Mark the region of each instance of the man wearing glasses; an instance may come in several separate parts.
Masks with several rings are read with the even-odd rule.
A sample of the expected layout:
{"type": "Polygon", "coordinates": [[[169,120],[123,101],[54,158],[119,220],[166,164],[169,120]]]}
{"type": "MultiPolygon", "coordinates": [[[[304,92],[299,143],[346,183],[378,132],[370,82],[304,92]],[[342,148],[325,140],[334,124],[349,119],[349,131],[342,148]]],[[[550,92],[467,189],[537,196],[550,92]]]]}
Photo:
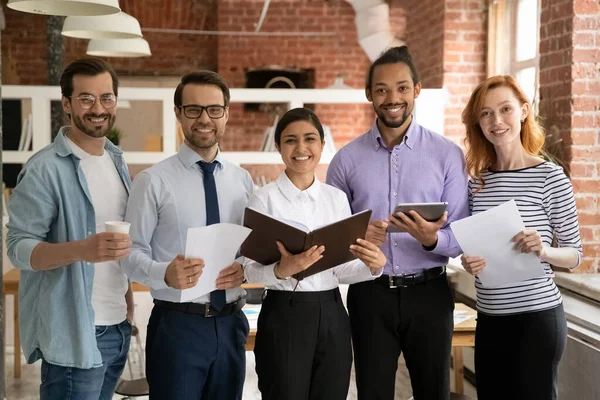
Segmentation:
{"type": "Polygon", "coordinates": [[[72,62],[61,76],[62,104],[73,125],[61,127],[54,141],[32,157],[22,169],[8,206],[9,217],[7,241],[8,255],[13,265],[21,270],[19,293],[21,343],[29,364],[42,358],[40,394],[41,400],[83,399],[87,400],[112,399],[114,389],[126,363],[131,334],[132,299],[127,278],[121,271],[118,260],[128,255],[131,245],[129,234],[104,232],[105,221],[124,220],[128,193],[131,182],[121,151],[104,137],[115,123],[118,83],[115,72],[106,62],[94,59],[83,59],[72,62]]]}
{"type": "Polygon", "coordinates": [[[247,320],[241,309],[245,303],[245,292],[240,286],[243,279],[243,271],[240,263],[236,262],[221,272],[217,281],[217,290],[187,303],[179,303],[181,290],[195,287],[204,266],[203,259],[184,259],[187,229],[221,222],[241,225],[246,204],[253,190],[253,183],[247,171],[223,159],[220,154],[218,144],[224,133],[229,114],[228,107],[230,96],[228,86],[221,76],[211,71],[199,71],[184,76],[176,89],[174,99],[174,111],[181,125],[185,140],[177,154],[140,173],[135,177],[127,209],[126,220],[131,222],[132,254],[122,262],[122,268],[129,278],[149,286],[155,303],[148,325],[146,348],[146,370],[150,391],[150,399],[196,400],[201,399],[241,399],[245,372],[245,343],[249,328],[247,320]]]}

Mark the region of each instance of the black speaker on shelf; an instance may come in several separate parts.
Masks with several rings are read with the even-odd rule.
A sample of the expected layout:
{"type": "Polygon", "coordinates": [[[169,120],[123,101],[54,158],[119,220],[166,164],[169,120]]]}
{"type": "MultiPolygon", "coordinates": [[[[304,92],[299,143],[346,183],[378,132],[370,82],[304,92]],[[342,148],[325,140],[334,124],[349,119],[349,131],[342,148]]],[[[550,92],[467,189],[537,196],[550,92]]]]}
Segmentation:
{"type": "MultiPolygon", "coordinates": [[[[246,88],[271,88],[275,89],[280,88],[288,89],[312,88],[314,87],[314,70],[310,69],[289,68],[271,65],[259,68],[246,70],[246,88]]],[[[245,103],[243,108],[247,111],[260,111],[260,103],[245,103]]]]}

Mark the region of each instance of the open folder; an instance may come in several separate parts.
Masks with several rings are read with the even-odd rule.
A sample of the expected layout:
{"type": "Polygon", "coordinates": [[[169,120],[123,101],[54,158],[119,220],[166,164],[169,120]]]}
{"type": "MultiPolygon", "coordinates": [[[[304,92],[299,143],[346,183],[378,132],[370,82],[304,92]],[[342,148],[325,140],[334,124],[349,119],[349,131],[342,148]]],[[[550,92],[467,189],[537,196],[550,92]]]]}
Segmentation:
{"type": "Polygon", "coordinates": [[[356,243],[357,238],[364,238],[366,233],[372,210],[366,210],[336,222],[311,231],[299,224],[294,222],[286,223],[246,207],[244,218],[244,226],[253,230],[241,246],[241,255],[265,265],[275,263],[282,258],[275,241],[280,241],[291,254],[300,254],[315,245],[325,245],[323,258],[304,271],[293,276],[299,280],[352,260],[356,258],[349,250],[349,245],[356,243]]]}

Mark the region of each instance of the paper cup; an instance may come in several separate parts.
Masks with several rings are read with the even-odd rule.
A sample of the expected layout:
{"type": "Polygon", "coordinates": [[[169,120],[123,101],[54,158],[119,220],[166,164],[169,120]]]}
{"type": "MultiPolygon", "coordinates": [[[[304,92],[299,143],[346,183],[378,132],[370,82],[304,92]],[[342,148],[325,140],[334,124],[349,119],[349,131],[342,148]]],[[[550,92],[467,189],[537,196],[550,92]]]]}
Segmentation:
{"type": "Polygon", "coordinates": [[[106,222],[105,223],[105,231],[108,232],[113,232],[129,234],[130,224],[130,223],[122,221],[108,221],[106,222]]]}

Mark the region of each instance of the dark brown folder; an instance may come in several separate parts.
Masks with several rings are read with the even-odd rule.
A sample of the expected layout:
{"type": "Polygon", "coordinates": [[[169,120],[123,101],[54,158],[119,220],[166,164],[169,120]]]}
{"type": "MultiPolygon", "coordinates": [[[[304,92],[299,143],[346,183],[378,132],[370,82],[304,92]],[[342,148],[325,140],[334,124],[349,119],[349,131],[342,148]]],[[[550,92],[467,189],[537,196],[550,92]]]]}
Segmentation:
{"type": "Polygon", "coordinates": [[[349,250],[349,246],[359,238],[364,238],[366,233],[372,210],[366,210],[339,221],[317,229],[311,232],[307,232],[249,208],[245,208],[244,225],[253,230],[241,247],[241,255],[265,265],[271,264],[280,260],[281,256],[275,241],[280,241],[291,254],[300,254],[314,245],[325,245],[323,258],[303,272],[297,274],[293,277],[299,280],[352,260],[356,258],[349,250]]]}

